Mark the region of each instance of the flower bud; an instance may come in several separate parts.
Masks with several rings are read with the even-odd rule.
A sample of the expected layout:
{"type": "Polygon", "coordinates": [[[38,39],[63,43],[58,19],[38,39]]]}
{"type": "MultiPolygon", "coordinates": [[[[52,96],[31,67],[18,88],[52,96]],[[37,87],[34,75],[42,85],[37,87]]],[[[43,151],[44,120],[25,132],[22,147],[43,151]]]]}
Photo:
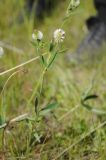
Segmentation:
{"type": "Polygon", "coordinates": [[[43,38],[43,33],[41,31],[35,30],[34,31],[32,35],[32,39],[35,41],[41,41],[43,38]]]}

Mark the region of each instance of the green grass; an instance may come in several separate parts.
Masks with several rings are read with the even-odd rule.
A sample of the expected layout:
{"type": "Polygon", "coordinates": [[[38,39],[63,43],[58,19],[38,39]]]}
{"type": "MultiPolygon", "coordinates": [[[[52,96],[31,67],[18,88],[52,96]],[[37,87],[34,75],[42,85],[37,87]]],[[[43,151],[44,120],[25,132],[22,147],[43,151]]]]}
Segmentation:
{"type": "MultiPolygon", "coordinates": [[[[46,104],[55,101],[59,103],[59,107],[45,117],[37,124],[33,124],[33,125],[23,122],[10,126],[6,135],[5,153],[3,152],[2,137],[3,130],[0,130],[0,156],[2,160],[5,155],[5,160],[19,160],[23,159],[28,160],[47,160],[55,159],[59,156],[58,160],[106,160],[106,129],[105,124],[103,127],[97,128],[99,125],[105,122],[106,117],[94,114],[83,107],[80,103],[81,97],[83,93],[91,84],[94,79],[93,88],[90,94],[95,94],[99,96],[99,98],[88,103],[91,105],[101,109],[106,110],[106,71],[105,73],[106,64],[105,47],[95,59],[95,62],[88,62],[85,64],[78,64],[74,65],[69,63],[65,60],[66,53],[58,55],[56,61],[46,74],[44,81],[43,93],[41,99],[42,108],[46,104]],[[38,129],[38,134],[41,138],[41,142],[39,143],[32,133],[32,126],[38,129]],[[72,147],[69,147],[74,144],[76,144],[72,147]],[[92,131],[95,127],[97,129],[92,131]],[[90,134],[87,137],[86,134],[90,134]]],[[[24,53],[20,54],[8,49],[4,48],[5,54],[0,60],[0,72],[7,70],[32,58],[37,56],[34,47],[30,44],[31,36],[34,28],[41,30],[44,34],[44,41],[49,42],[55,29],[60,27],[68,4],[68,0],[59,4],[54,12],[41,23],[37,24],[35,20],[35,27],[33,27],[33,18],[29,20],[23,10],[23,1],[9,0],[2,0],[0,3],[0,40],[22,49],[24,53]],[[23,16],[23,22],[19,24],[20,11],[23,16]]],[[[30,97],[33,91],[36,86],[42,70],[39,60],[37,60],[21,68],[21,70],[11,77],[5,87],[0,99],[1,108],[5,111],[4,117],[8,120],[25,113],[29,111],[33,116],[34,112],[34,98],[29,107],[27,104],[30,97]]],[[[92,5],[92,0],[88,2],[82,2],[80,7],[76,10],[75,15],[72,15],[63,28],[66,32],[66,38],[62,48],[68,48],[68,52],[73,52],[87,31],[85,27],[84,20],[95,12],[92,5]]],[[[0,76],[0,90],[1,92],[7,80],[13,72],[0,76]]]]}

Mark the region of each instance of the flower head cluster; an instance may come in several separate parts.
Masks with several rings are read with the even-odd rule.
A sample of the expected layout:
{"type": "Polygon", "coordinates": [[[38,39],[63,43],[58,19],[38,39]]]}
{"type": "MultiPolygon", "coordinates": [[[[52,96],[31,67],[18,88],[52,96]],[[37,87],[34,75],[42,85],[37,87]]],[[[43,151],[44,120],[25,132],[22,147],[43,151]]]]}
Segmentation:
{"type": "Polygon", "coordinates": [[[59,43],[63,42],[63,41],[65,37],[65,31],[61,29],[56,29],[54,32],[54,37],[53,35],[54,41],[55,43],[59,43]]]}
{"type": "Polygon", "coordinates": [[[43,38],[43,33],[42,32],[38,30],[34,30],[33,35],[32,33],[32,38],[35,42],[35,40],[38,41],[36,40],[41,41],[43,38]]]}
{"type": "Polygon", "coordinates": [[[0,56],[1,58],[4,53],[4,51],[2,47],[0,47],[0,56]]]}
{"type": "MultiPolygon", "coordinates": [[[[65,31],[62,29],[56,29],[53,34],[53,39],[54,43],[59,43],[63,42],[63,41],[65,38],[65,31]]],[[[34,30],[33,35],[32,33],[32,37],[33,41],[41,41],[43,38],[43,33],[42,32],[38,30],[34,30]]]]}

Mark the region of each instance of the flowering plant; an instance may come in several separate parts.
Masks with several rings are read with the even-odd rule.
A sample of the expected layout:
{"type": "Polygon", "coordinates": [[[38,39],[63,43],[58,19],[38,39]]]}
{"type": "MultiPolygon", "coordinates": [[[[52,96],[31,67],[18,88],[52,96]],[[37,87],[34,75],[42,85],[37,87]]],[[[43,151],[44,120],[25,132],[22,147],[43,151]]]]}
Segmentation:
{"type": "MultiPolygon", "coordinates": [[[[42,47],[44,43],[43,40],[43,33],[39,30],[34,30],[32,34],[32,43],[36,49],[36,52],[42,64],[42,70],[43,70],[39,79],[36,86],[34,88],[30,98],[28,100],[27,107],[31,106],[32,101],[34,100],[34,107],[35,111],[33,115],[28,114],[30,113],[30,112],[23,114],[13,119],[7,121],[1,114],[0,117],[1,124],[0,125],[0,129],[3,129],[3,148],[5,148],[5,133],[8,133],[5,131],[9,130],[10,125],[17,122],[24,121],[26,122],[34,135],[37,141],[41,141],[40,140],[38,133],[37,127],[39,124],[40,121],[41,123],[46,114],[50,112],[58,106],[57,102],[51,102],[47,104],[42,108],[41,105],[41,97],[43,90],[44,80],[46,72],[48,71],[54,62],[57,56],[61,51],[60,48],[60,45],[63,41],[64,43],[65,35],[65,31],[61,28],[63,28],[63,24],[62,26],[55,30],[48,46],[50,47],[46,48],[46,53],[43,53],[42,55],[42,47]],[[46,55],[46,56],[43,55],[47,54],[46,55]],[[35,125],[36,123],[36,127],[35,125]]],[[[2,56],[3,52],[3,50],[1,47],[0,49],[0,53],[2,56]]],[[[68,10],[71,4],[72,6],[72,0],[71,0],[68,8],[68,10]]],[[[78,7],[78,1],[75,5],[75,9],[77,5],[78,7]]],[[[63,23],[64,25],[65,20],[64,18],[63,23]]],[[[16,71],[12,76],[16,73],[19,71],[16,71]]],[[[62,51],[63,53],[64,51],[64,50],[62,51]]],[[[32,62],[31,60],[30,62],[32,62]]],[[[27,65],[27,62],[26,63],[27,65]]],[[[15,68],[16,70],[16,67],[15,68]]]]}

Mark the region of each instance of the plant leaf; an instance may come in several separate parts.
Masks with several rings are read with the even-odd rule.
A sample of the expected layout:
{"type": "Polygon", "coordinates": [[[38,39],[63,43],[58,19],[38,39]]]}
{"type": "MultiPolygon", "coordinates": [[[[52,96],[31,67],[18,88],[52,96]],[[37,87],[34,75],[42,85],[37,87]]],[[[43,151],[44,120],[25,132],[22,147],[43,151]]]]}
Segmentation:
{"type": "Polygon", "coordinates": [[[99,115],[106,115],[106,111],[105,110],[101,110],[94,108],[92,108],[92,112],[93,112],[99,115]]]}
{"type": "Polygon", "coordinates": [[[43,55],[40,56],[40,57],[43,65],[46,66],[47,66],[46,62],[43,55]]]}
{"type": "Polygon", "coordinates": [[[68,47],[67,49],[62,49],[64,50],[59,51],[60,54],[65,52],[68,51],[68,47]]]}
{"type": "Polygon", "coordinates": [[[35,111],[37,115],[38,113],[38,104],[39,102],[37,96],[35,99],[35,111]]]}
{"type": "Polygon", "coordinates": [[[88,110],[96,114],[101,115],[106,115],[106,111],[104,110],[97,109],[93,107],[86,103],[84,102],[91,99],[95,99],[99,97],[96,95],[90,95],[88,96],[87,96],[83,99],[81,101],[82,106],[86,108],[88,110]]]}
{"type": "Polygon", "coordinates": [[[49,104],[44,108],[40,110],[40,115],[44,115],[56,108],[58,107],[58,103],[51,103],[53,104],[49,104]]]}
{"type": "Polygon", "coordinates": [[[96,95],[89,95],[87,96],[82,100],[85,101],[92,99],[95,99],[99,97],[96,95]]]}
{"type": "Polygon", "coordinates": [[[92,109],[93,108],[89,105],[84,103],[82,103],[83,107],[84,107],[88,110],[91,111],[92,109]]]}
{"type": "Polygon", "coordinates": [[[54,48],[54,46],[52,42],[51,42],[49,47],[49,51],[52,52],[54,48]]]}
{"type": "Polygon", "coordinates": [[[39,137],[38,133],[34,133],[34,137],[36,138],[36,141],[40,143],[40,135],[39,137]]]}
{"type": "Polygon", "coordinates": [[[49,68],[52,64],[56,57],[57,53],[56,51],[51,58],[50,60],[47,68],[49,68]]]}
{"type": "Polygon", "coordinates": [[[89,104],[85,103],[85,102],[89,100],[98,98],[98,96],[96,95],[86,95],[88,96],[84,96],[81,101],[81,103],[86,109],[91,110],[92,110],[93,106],[92,108],[89,104]]]}

